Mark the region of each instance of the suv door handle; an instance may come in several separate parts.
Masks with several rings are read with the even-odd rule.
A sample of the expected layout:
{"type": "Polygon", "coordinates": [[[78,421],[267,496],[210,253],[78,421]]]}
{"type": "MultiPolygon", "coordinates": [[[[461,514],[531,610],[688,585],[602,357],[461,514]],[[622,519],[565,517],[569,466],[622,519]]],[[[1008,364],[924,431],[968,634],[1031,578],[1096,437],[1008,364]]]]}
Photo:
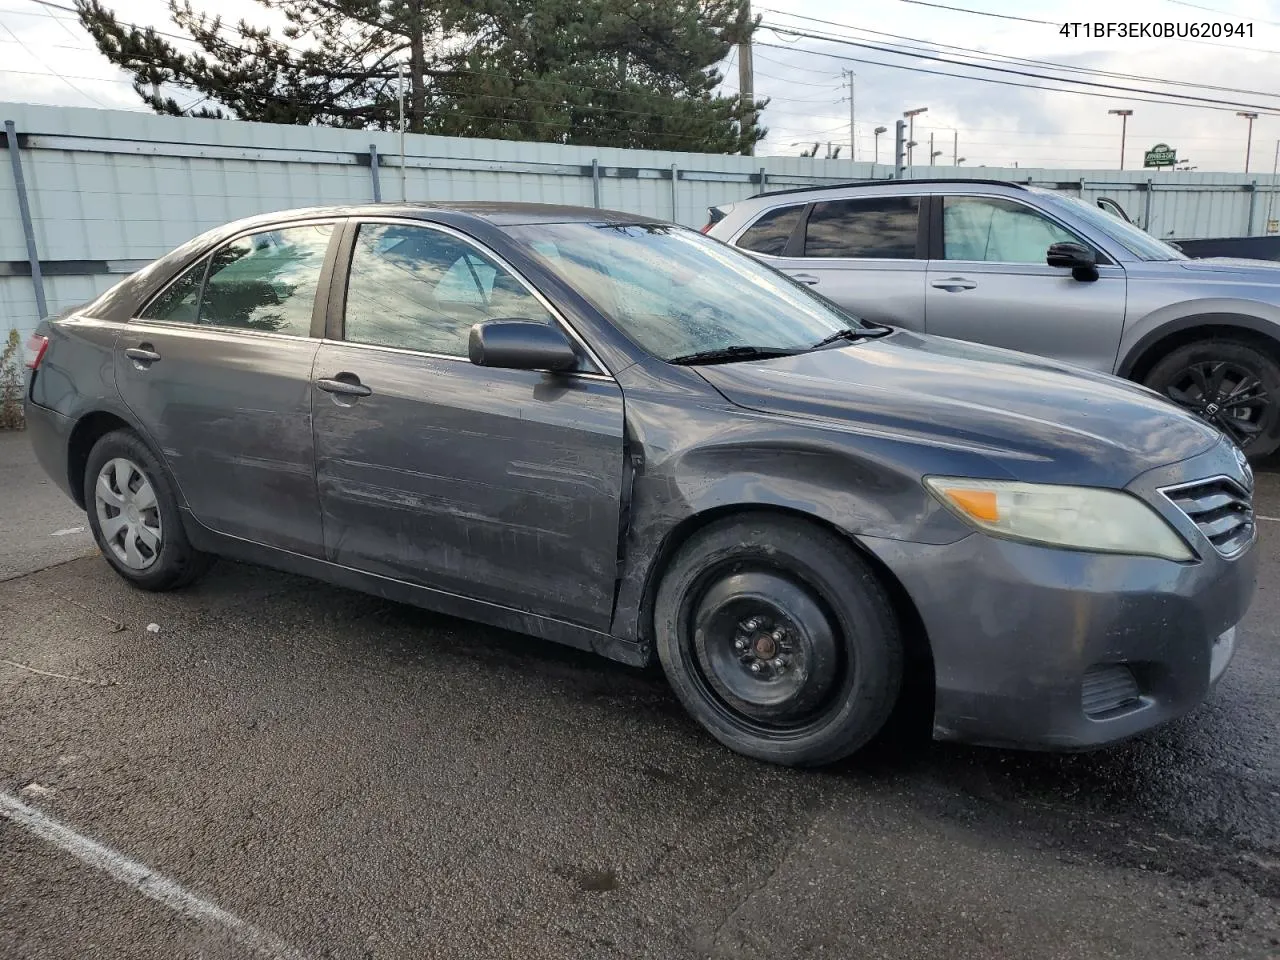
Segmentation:
{"type": "Polygon", "coordinates": [[[935,288],[944,290],[948,292],[957,292],[976,288],[977,282],[961,277],[952,277],[933,281],[930,284],[935,288]]]}
{"type": "Polygon", "coordinates": [[[819,283],[819,277],[810,274],[802,273],[795,273],[793,274],[788,274],[793,280],[806,285],[815,285],[819,283]]]}
{"type": "Polygon", "coordinates": [[[145,367],[161,359],[161,355],[153,349],[151,344],[147,343],[143,343],[137,347],[128,348],[124,351],[126,356],[137,363],[141,367],[145,367]]]}
{"type": "Polygon", "coordinates": [[[334,378],[319,378],[315,380],[316,386],[323,391],[340,396],[355,397],[363,397],[371,395],[372,389],[359,382],[358,378],[350,374],[339,374],[334,378]]]}

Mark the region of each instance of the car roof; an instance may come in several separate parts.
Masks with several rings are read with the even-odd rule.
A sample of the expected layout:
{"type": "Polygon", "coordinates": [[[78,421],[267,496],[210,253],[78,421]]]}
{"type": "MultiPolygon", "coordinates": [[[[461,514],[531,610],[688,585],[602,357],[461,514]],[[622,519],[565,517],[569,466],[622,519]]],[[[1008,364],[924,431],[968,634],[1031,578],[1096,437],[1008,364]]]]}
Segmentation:
{"type": "Polygon", "coordinates": [[[390,216],[429,220],[440,214],[449,214],[453,220],[460,217],[485,221],[499,227],[541,223],[585,222],[594,223],[650,224],[662,221],[653,217],[643,217],[619,211],[590,207],[520,202],[471,201],[445,202],[404,202],[396,201],[352,205],[307,207],[282,210],[252,216],[224,225],[219,232],[237,232],[259,225],[277,224],[287,221],[334,217],[390,216]]]}
{"type": "Polygon", "coordinates": [[[975,178],[894,178],[868,181],[852,181],[835,184],[803,186],[781,190],[771,190],[753,195],[750,199],[755,199],[792,194],[882,188],[892,186],[945,184],[982,185],[1013,188],[1020,190],[1030,189],[1026,184],[1013,181],[975,178]]]}

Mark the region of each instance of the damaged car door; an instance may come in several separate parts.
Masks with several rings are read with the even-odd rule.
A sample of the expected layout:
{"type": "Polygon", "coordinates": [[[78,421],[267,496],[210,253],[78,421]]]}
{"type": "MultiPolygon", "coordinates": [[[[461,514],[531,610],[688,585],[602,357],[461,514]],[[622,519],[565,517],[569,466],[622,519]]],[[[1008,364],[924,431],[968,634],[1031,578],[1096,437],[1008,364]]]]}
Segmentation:
{"type": "Polygon", "coordinates": [[[564,326],[549,304],[490,251],[455,230],[421,223],[370,220],[351,225],[340,263],[347,265],[346,284],[336,277],[330,320],[338,318],[316,360],[313,399],[317,475],[327,558],[338,564],[603,630],[610,622],[616,578],[623,464],[623,396],[616,382],[583,351],[579,369],[561,372],[483,367],[468,361],[468,337],[477,321],[517,318],[564,326]]]}

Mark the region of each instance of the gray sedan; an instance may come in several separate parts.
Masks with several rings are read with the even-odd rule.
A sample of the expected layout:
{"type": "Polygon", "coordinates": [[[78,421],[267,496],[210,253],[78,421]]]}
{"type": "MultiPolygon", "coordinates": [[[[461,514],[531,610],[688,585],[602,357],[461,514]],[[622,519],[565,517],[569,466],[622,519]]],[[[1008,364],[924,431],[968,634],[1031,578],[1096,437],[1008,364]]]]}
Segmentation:
{"type": "Polygon", "coordinates": [[[1192,709],[1224,673],[1255,584],[1252,474],[1240,450],[1214,428],[1144,388],[1030,356],[864,323],[735,249],[676,226],[598,210],[481,203],[447,206],[388,205],[292,211],[239,222],[198,237],[88,304],[39,326],[26,402],[31,439],[46,471],[84,509],[107,563],[136,587],[158,591],[192,583],[217,555],[258,563],[572,645],[639,666],[657,658],[689,713],[728,747],[767,761],[800,765],[824,764],[856,751],[881,729],[906,688],[927,689],[937,738],[1041,748],[1080,748],[1122,739],[1192,709]]]}

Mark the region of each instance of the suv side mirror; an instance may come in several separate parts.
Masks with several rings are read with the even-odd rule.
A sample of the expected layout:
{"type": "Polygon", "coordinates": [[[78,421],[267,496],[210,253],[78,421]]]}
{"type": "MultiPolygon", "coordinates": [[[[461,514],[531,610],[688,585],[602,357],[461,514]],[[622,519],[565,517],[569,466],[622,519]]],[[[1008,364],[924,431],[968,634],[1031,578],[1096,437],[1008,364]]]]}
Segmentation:
{"type": "Polygon", "coordinates": [[[1083,281],[1097,280],[1096,257],[1092,250],[1081,244],[1070,242],[1059,242],[1051,245],[1047,250],[1046,261],[1050,267],[1071,269],[1074,278],[1083,281]]]}
{"type": "Polygon", "coordinates": [[[482,321],[471,327],[468,344],[468,357],[473,364],[487,367],[532,370],[565,371],[577,367],[578,355],[566,335],[557,327],[549,323],[515,318],[482,321]]]}

